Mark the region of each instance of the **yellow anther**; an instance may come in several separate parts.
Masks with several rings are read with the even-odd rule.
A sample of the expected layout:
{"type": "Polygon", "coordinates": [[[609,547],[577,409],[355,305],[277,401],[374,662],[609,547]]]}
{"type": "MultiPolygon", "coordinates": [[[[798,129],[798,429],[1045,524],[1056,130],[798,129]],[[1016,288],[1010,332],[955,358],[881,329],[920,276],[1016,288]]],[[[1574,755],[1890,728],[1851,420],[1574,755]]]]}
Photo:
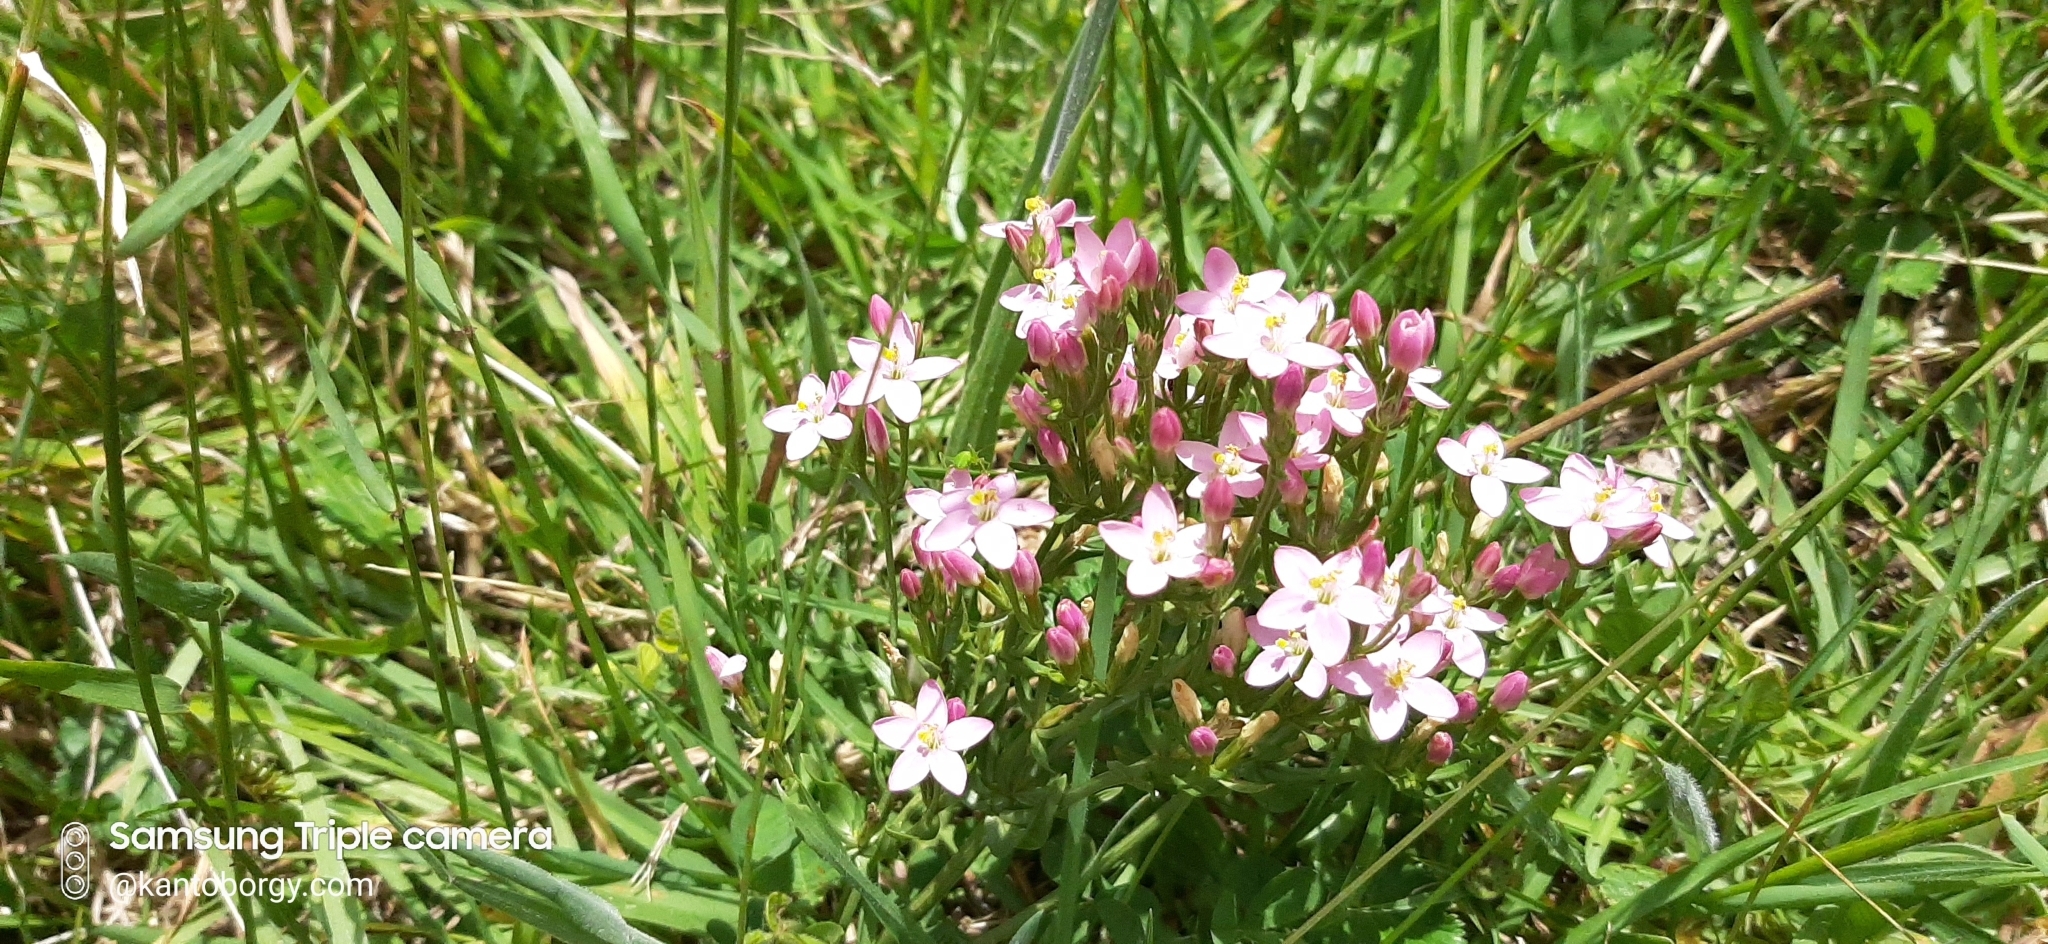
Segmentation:
{"type": "Polygon", "coordinates": [[[1249,277],[1244,275],[1239,275],[1233,280],[1232,284],[1231,291],[1234,296],[1241,296],[1249,287],[1249,277]]]}
{"type": "Polygon", "coordinates": [[[1034,215],[1042,212],[1047,209],[1047,205],[1042,198],[1035,196],[1025,198],[1024,205],[1027,212],[1034,215]]]}

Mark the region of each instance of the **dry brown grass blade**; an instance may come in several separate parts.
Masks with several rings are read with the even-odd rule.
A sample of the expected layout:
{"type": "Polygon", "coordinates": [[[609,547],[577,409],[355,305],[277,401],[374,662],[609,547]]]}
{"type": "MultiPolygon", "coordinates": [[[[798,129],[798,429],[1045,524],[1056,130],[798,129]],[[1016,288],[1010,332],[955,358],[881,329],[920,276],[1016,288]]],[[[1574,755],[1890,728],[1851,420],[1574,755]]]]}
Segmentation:
{"type": "Polygon", "coordinates": [[[1505,448],[1513,451],[1538,441],[1570,424],[1595,414],[1627,396],[1670,380],[1695,363],[1775,325],[1842,292],[1845,286],[1839,276],[1831,276],[1822,282],[1791,295],[1757,315],[1729,328],[1537,425],[1510,439],[1505,448]]]}

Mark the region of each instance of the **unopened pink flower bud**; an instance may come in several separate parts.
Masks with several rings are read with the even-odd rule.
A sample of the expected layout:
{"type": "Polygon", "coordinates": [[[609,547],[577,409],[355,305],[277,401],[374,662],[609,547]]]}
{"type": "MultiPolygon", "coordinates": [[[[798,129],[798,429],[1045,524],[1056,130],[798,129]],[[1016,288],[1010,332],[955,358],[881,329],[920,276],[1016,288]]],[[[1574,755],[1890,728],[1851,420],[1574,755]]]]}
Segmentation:
{"type": "Polygon", "coordinates": [[[1361,581],[1370,588],[1383,582],[1388,561],[1384,543],[1377,538],[1366,543],[1362,550],[1361,581]]]}
{"type": "Polygon", "coordinates": [[[1330,324],[1325,327],[1318,340],[1321,344],[1334,350],[1339,350],[1349,344],[1353,336],[1354,331],[1353,324],[1349,318],[1337,318],[1332,320],[1330,324]]]}
{"type": "Polygon", "coordinates": [[[1128,420],[1135,412],[1139,395],[1139,384],[1130,370],[1121,370],[1111,385],[1109,393],[1109,404],[1113,415],[1120,421],[1128,420]]]}
{"type": "Polygon", "coordinates": [[[942,552],[940,556],[941,565],[952,580],[964,586],[977,586],[982,582],[985,572],[978,562],[965,553],[956,550],[942,552]]]}
{"type": "Polygon", "coordinates": [[[1238,654],[1235,649],[1222,645],[1218,645],[1212,651],[1210,662],[1210,666],[1215,673],[1227,677],[1234,676],[1237,670],[1238,654]]]}
{"type": "Polygon", "coordinates": [[[1523,569],[1523,565],[1519,563],[1506,566],[1500,569],[1491,576],[1487,584],[1489,591],[1494,594],[1506,594],[1515,590],[1523,569]]]}
{"type": "Polygon", "coordinates": [[[1502,550],[1499,542],[1492,542],[1482,549],[1476,557],[1472,567],[1473,576],[1478,583],[1490,580],[1502,565],[1502,550]]]}
{"type": "Polygon", "coordinates": [[[1196,757],[1206,759],[1214,756],[1219,746],[1219,739],[1215,731],[1208,726],[1204,725],[1192,729],[1188,736],[1188,742],[1191,750],[1196,757]]]}
{"type": "Polygon", "coordinates": [[[1037,261],[1031,258],[1031,243],[1034,230],[1023,226],[1005,227],[1004,236],[1020,268],[1029,271],[1036,266],[1037,261]]]}
{"type": "Polygon", "coordinates": [[[1223,477],[1219,475],[1211,478],[1206,484],[1201,496],[1201,506],[1204,522],[1215,523],[1224,522],[1231,518],[1235,507],[1236,497],[1229,482],[1223,477]]]}
{"type": "Polygon", "coordinates": [[[869,448],[872,452],[879,454],[887,453],[890,448],[890,438],[886,420],[881,412],[877,407],[870,405],[866,410],[864,421],[865,434],[869,448]]]}
{"type": "Polygon", "coordinates": [[[1053,369],[1070,376],[1078,376],[1086,370],[1085,352],[1079,336],[1071,332],[1059,332],[1054,335],[1055,346],[1050,362],[1053,369]]]}
{"type": "Polygon", "coordinates": [[[1434,576],[1426,573],[1417,573],[1409,578],[1403,588],[1403,599],[1411,601],[1419,601],[1433,593],[1437,588],[1438,582],[1434,576]]]}
{"type": "Polygon", "coordinates": [[[1452,758],[1456,744],[1450,733],[1439,731],[1432,735],[1427,747],[1426,754],[1428,762],[1432,765],[1439,766],[1445,764],[1452,758]]]}
{"type": "Polygon", "coordinates": [[[1273,381],[1273,400],[1276,417],[1291,417],[1297,410],[1306,391],[1307,381],[1305,369],[1299,363],[1292,363],[1273,381]]]}
{"type": "Polygon", "coordinates": [[[1057,353],[1057,342],[1053,331],[1047,322],[1040,320],[1032,323],[1028,328],[1025,336],[1027,352],[1032,362],[1042,366],[1051,365],[1057,353]]]}
{"type": "Polygon", "coordinates": [[[1515,589],[1525,597],[1532,600],[1546,596],[1558,590],[1571,573],[1571,564],[1558,555],[1553,546],[1547,544],[1538,548],[1523,561],[1515,589]]]}
{"type": "Polygon", "coordinates": [[[1490,700],[1492,707],[1503,712],[1509,712],[1518,708],[1527,695],[1529,684],[1528,675],[1518,670],[1507,674],[1496,686],[1490,700]]]}
{"type": "Polygon", "coordinates": [[[1171,456],[1182,440],[1184,433],[1181,419],[1171,407],[1160,407],[1152,416],[1150,428],[1150,441],[1153,449],[1162,456],[1171,456]]]}
{"type": "Polygon", "coordinates": [[[1388,328],[1387,349],[1388,363],[1400,373],[1410,373],[1426,365],[1436,342],[1435,318],[1431,312],[1410,309],[1399,313],[1388,328]]]}
{"type": "Polygon", "coordinates": [[[844,393],[847,387],[851,385],[852,375],[843,370],[833,370],[830,375],[827,382],[827,386],[834,399],[842,405],[843,410],[846,406],[844,399],[844,393]]]}
{"type": "Polygon", "coordinates": [[[1009,401],[1020,420],[1027,427],[1036,429],[1043,426],[1049,418],[1050,408],[1042,393],[1034,386],[1028,384],[1013,391],[1009,397],[1009,401]]]}
{"type": "Polygon", "coordinates": [[[894,326],[895,314],[888,302],[877,294],[871,296],[868,308],[868,316],[871,326],[878,337],[885,340],[889,338],[894,326]]]}
{"type": "Polygon", "coordinates": [[[1198,582],[1207,589],[1215,589],[1231,583],[1235,577],[1234,564],[1226,557],[1208,557],[1197,576],[1198,582]]]}
{"type": "Polygon", "coordinates": [[[1369,341],[1375,339],[1380,335],[1382,328],[1381,311],[1375,299],[1363,290],[1355,291],[1350,301],[1349,310],[1353,330],[1363,339],[1369,341]]]}
{"type": "Polygon", "coordinates": [[[1157,285],[1160,273],[1159,261],[1156,249],[1149,240],[1139,238],[1135,245],[1136,260],[1130,274],[1130,283],[1133,287],[1142,291],[1149,291],[1157,285]]]}
{"type": "Polygon", "coordinates": [[[1662,526],[1660,522],[1653,519],[1635,528],[1616,542],[1616,548],[1631,551],[1640,549],[1654,542],[1661,534],[1662,526]]]}
{"type": "Polygon", "coordinates": [[[1450,720],[1451,723],[1468,723],[1476,717],[1480,709],[1479,701],[1476,695],[1468,691],[1456,693],[1455,698],[1458,710],[1450,720]]]}
{"type": "Polygon", "coordinates": [[[948,721],[958,721],[968,716],[969,710],[963,699],[956,697],[952,697],[947,700],[948,721]]]}
{"type": "Polygon", "coordinates": [[[1290,464],[1283,467],[1280,487],[1282,500],[1290,507],[1300,507],[1304,505],[1309,493],[1309,487],[1301,472],[1290,464]]]}
{"type": "Polygon", "coordinates": [[[1055,621],[1060,627],[1064,628],[1078,640],[1084,638],[1087,633],[1086,615],[1078,604],[1070,599],[1061,599],[1055,609],[1055,621]]]}
{"type": "Polygon", "coordinates": [[[1046,463],[1056,469],[1064,469],[1070,463],[1070,454],[1064,441],[1053,428],[1041,426],[1035,434],[1040,454],[1046,463]]]}
{"type": "Polygon", "coordinates": [[[1020,547],[1010,573],[1017,592],[1026,597],[1034,597],[1042,586],[1042,575],[1034,554],[1030,549],[1020,547]]]}
{"type": "Polygon", "coordinates": [[[904,596],[913,599],[921,596],[924,588],[923,576],[917,571],[909,568],[905,568],[900,571],[899,578],[900,589],[904,596]]]}
{"type": "Polygon", "coordinates": [[[1062,666],[1071,665],[1079,658],[1080,644],[1076,636],[1065,627],[1057,624],[1046,631],[1046,642],[1048,655],[1054,662],[1062,666]]]}

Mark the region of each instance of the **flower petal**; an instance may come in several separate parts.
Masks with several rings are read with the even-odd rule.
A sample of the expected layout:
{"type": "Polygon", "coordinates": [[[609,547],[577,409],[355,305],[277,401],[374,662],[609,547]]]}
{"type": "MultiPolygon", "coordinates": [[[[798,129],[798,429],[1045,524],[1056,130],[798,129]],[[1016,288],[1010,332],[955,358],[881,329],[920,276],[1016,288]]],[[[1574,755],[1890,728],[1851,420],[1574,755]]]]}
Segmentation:
{"type": "Polygon", "coordinates": [[[1591,565],[1605,553],[1609,543],[1609,536],[1606,528],[1597,523],[1589,521],[1581,521],[1571,526],[1570,541],[1574,556],[1581,565],[1591,565]]]}
{"type": "Polygon", "coordinates": [[[1005,501],[999,509],[998,519],[1014,527],[1034,527],[1046,525],[1052,522],[1057,514],[1056,509],[1050,504],[1040,500],[1019,498],[1005,501]]]}
{"type": "Polygon", "coordinates": [[[1145,528],[1132,522],[1110,521],[1101,523],[1099,531],[1107,547],[1125,559],[1135,561],[1145,555],[1149,549],[1145,528]]]}
{"type": "Polygon", "coordinates": [[[959,752],[968,750],[981,742],[992,732],[994,725],[990,719],[969,716],[949,723],[943,732],[942,743],[947,750],[959,752]]]}
{"type": "Polygon", "coordinates": [[[1318,606],[1308,614],[1306,632],[1315,661],[1326,666],[1335,665],[1345,660],[1352,643],[1351,622],[1333,606],[1318,606]]]}
{"type": "Polygon", "coordinates": [[[1492,476],[1476,476],[1469,480],[1474,503],[1481,512],[1492,518],[1501,518],[1506,510],[1508,499],[1506,487],[1500,479],[1492,476]]]}
{"type": "Polygon", "coordinates": [[[1424,715],[1439,721],[1447,720],[1456,715],[1459,709],[1454,695],[1441,683],[1432,678],[1410,677],[1405,694],[1408,705],[1424,715]]]}
{"type": "Polygon", "coordinates": [[[1441,438],[1436,448],[1438,456],[1450,470],[1460,476],[1469,477],[1475,474],[1476,467],[1472,460],[1470,450],[1462,443],[1455,439],[1447,437],[1441,438]]]}
{"type": "Polygon", "coordinates": [[[1293,546],[1282,546],[1274,552],[1273,566],[1276,577],[1284,587],[1306,589],[1316,577],[1322,574],[1326,568],[1321,560],[1308,550],[1293,546]]]}
{"type": "Polygon", "coordinates": [[[1245,682],[1254,687],[1264,688],[1272,686],[1287,678],[1287,668],[1288,654],[1276,648],[1265,648],[1260,651],[1247,668],[1243,677],[1245,682]]]}
{"type": "Polygon", "coordinates": [[[901,754],[893,765],[888,778],[888,786],[891,791],[898,792],[908,791],[924,780],[930,770],[928,756],[912,749],[901,754]]]}
{"type": "Polygon", "coordinates": [[[949,792],[957,796],[963,793],[966,785],[967,775],[964,763],[959,754],[950,750],[940,749],[932,752],[929,758],[929,770],[931,778],[949,792]]]}
{"type": "Polygon", "coordinates": [[[988,562],[999,570],[1008,571],[1015,565],[1018,551],[1017,535],[1014,528],[1000,521],[994,521],[982,525],[974,531],[974,542],[977,549],[988,562]]]}
{"type": "Polygon", "coordinates": [[[1127,591],[1134,596],[1142,597],[1154,595],[1166,586],[1169,576],[1164,567],[1147,559],[1133,561],[1126,574],[1127,591]]]}
{"type": "Polygon", "coordinates": [[[1495,463],[1495,475],[1504,481],[1517,484],[1529,484],[1542,481],[1550,474],[1545,467],[1532,461],[1516,458],[1502,458],[1495,463]]]}
{"type": "Polygon", "coordinates": [[[916,739],[918,724],[914,717],[899,715],[893,715],[876,720],[872,726],[878,741],[894,750],[907,750],[916,739]]]}

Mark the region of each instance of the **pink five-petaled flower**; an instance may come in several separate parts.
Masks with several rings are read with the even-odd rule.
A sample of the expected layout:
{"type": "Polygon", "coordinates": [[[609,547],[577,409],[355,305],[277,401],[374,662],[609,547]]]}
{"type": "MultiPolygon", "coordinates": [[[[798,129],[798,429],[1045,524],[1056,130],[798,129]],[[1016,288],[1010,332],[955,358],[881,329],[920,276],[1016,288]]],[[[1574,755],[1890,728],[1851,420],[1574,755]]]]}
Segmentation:
{"type": "Polygon", "coordinates": [[[740,692],[744,681],[744,672],[749,660],[743,655],[727,655],[714,647],[707,646],[704,652],[706,664],[717,684],[729,691],[736,694],[740,692]]]}
{"type": "Polygon", "coordinates": [[[1365,417],[1377,406],[1378,399],[1375,387],[1357,358],[1348,354],[1344,365],[1321,374],[1312,380],[1296,414],[1298,428],[1307,428],[1310,421],[1318,417],[1327,417],[1335,430],[1348,437],[1362,435],[1365,417]]]}
{"type": "Polygon", "coordinates": [[[930,523],[918,530],[919,549],[937,554],[951,549],[977,553],[999,570],[1010,571],[1019,557],[1017,529],[1049,525],[1057,515],[1054,507],[1044,501],[1018,497],[1018,482],[1014,473],[976,477],[956,468],[945,477],[943,493],[921,487],[906,492],[906,500],[913,511],[930,523]]]}
{"type": "Polygon", "coordinates": [[[979,229],[984,235],[999,238],[1006,238],[1011,230],[1023,230],[1026,236],[1034,232],[1050,235],[1058,228],[1091,221],[1093,217],[1076,216],[1076,205],[1072,199],[1064,199],[1049,206],[1042,197],[1032,196],[1025,199],[1024,206],[1027,214],[1025,219],[1000,221],[984,224],[979,229]]]}
{"type": "Polygon", "coordinates": [[[902,752],[889,773],[888,786],[891,791],[908,791],[929,776],[943,788],[958,796],[965,791],[967,772],[960,754],[981,742],[994,729],[992,720],[969,716],[953,718],[939,682],[932,680],[922,685],[915,706],[892,701],[892,714],[873,723],[874,734],[884,745],[902,752]]]}
{"type": "Polygon", "coordinates": [[[1283,546],[1274,551],[1273,570],[1282,587],[1269,596],[1258,612],[1260,625],[1280,630],[1303,629],[1314,660],[1324,666],[1334,666],[1346,660],[1353,641],[1351,623],[1374,625],[1386,622],[1392,615],[1378,594],[1360,584],[1362,553],[1355,548],[1347,549],[1326,560],[1320,560],[1312,553],[1299,547],[1283,546]]]}
{"type": "Polygon", "coordinates": [[[846,403],[862,405],[885,401],[898,420],[908,423],[917,419],[922,407],[922,394],[919,384],[943,377],[957,369],[962,361],[947,357],[917,357],[920,331],[906,319],[898,317],[887,345],[867,338],[852,338],[847,343],[850,357],[860,369],[843,394],[846,403]]]}
{"type": "Polygon", "coordinates": [[[775,407],[764,416],[763,422],[771,431],[786,434],[785,455],[790,462],[799,461],[816,450],[822,439],[844,440],[852,433],[852,420],[838,410],[838,396],[814,375],[807,375],[800,383],[797,401],[792,404],[775,407]]]}
{"type": "Polygon", "coordinates": [[[1284,630],[1266,626],[1256,615],[1246,619],[1246,627],[1253,641],[1262,647],[1245,671],[1243,678],[1248,685],[1261,688],[1270,687],[1300,672],[1294,683],[1297,689],[1309,698],[1321,698],[1329,689],[1329,668],[1312,658],[1312,647],[1304,627],[1284,630]]]}
{"type": "Polygon", "coordinates": [[[1446,722],[1459,712],[1457,699],[1443,684],[1430,677],[1441,667],[1448,643],[1441,633],[1425,630],[1359,659],[1344,663],[1332,670],[1337,688],[1353,696],[1369,698],[1368,717],[1371,730],[1377,739],[1388,742],[1398,736],[1411,709],[1433,719],[1446,722]]]}
{"type": "Polygon", "coordinates": [[[1220,357],[1245,361],[1252,375],[1264,379],[1279,377],[1293,363],[1314,371],[1334,368],[1343,362],[1341,355],[1327,346],[1308,340],[1329,303],[1326,295],[1317,293],[1297,302],[1281,302],[1270,307],[1250,308],[1217,317],[1217,331],[1202,341],[1206,350],[1220,357]]]}
{"type": "Polygon", "coordinates": [[[1240,498],[1256,497],[1263,490],[1263,478],[1258,470],[1268,459],[1262,445],[1268,428],[1265,418],[1249,412],[1234,412],[1227,417],[1217,444],[1184,440],[1175,450],[1183,464],[1198,475],[1187,487],[1187,496],[1199,498],[1212,478],[1221,478],[1230,483],[1232,492],[1240,498]]]}
{"type": "Polygon", "coordinates": [[[1133,521],[1107,521],[1099,526],[1105,545],[1130,562],[1126,574],[1126,589],[1135,596],[1149,596],[1164,588],[1170,578],[1191,579],[1201,573],[1204,526],[1199,524],[1182,527],[1171,496],[1164,485],[1155,484],[1146,492],[1140,516],[1133,521]]]}
{"type": "Polygon", "coordinates": [[[1222,248],[1211,248],[1206,255],[1203,269],[1204,289],[1182,293],[1176,300],[1176,304],[1182,311],[1199,318],[1213,318],[1237,313],[1240,306],[1261,307],[1278,297],[1291,302],[1281,290],[1286,278],[1285,273],[1277,269],[1270,269],[1247,275],[1241,274],[1237,262],[1222,248]]]}
{"type": "Polygon", "coordinates": [[[1043,322],[1055,333],[1076,325],[1076,308],[1087,288],[1079,281],[1074,262],[1067,260],[1048,267],[1042,267],[1032,272],[1032,281],[1019,284],[1004,292],[999,300],[1004,308],[1017,312],[1019,316],[1015,331],[1017,338],[1025,338],[1033,324],[1043,322]]]}
{"type": "Polygon", "coordinates": [[[1615,469],[1603,476],[1584,455],[1574,454],[1563,463],[1557,487],[1524,488],[1520,493],[1530,514],[1547,525],[1568,529],[1572,553],[1581,565],[1591,565],[1605,554],[1612,540],[1656,519],[1644,490],[1624,483],[1626,478],[1615,469]]]}
{"type": "Polygon", "coordinates": [[[1154,369],[1154,379],[1161,381],[1177,378],[1190,366],[1200,359],[1201,347],[1196,326],[1199,320],[1193,315],[1180,314],[1168,319],[1169,338],[1154,369]]]}
{"type": "Polygon", "coordinates": [[[1497,432],[1488,424],[1481,424],[1465,433],[1460,439],[1442,438],[1437,445],[1438,456],[1453,472],[1469,479],[1473,499],[1480,511],[1492,518],[1499,518],[1506,512],[1508,493],[1505,483],[1534,484],[1548,477],[1547,468],[1527,460],[1506,457],[1503,443],[1497,432]]]}

